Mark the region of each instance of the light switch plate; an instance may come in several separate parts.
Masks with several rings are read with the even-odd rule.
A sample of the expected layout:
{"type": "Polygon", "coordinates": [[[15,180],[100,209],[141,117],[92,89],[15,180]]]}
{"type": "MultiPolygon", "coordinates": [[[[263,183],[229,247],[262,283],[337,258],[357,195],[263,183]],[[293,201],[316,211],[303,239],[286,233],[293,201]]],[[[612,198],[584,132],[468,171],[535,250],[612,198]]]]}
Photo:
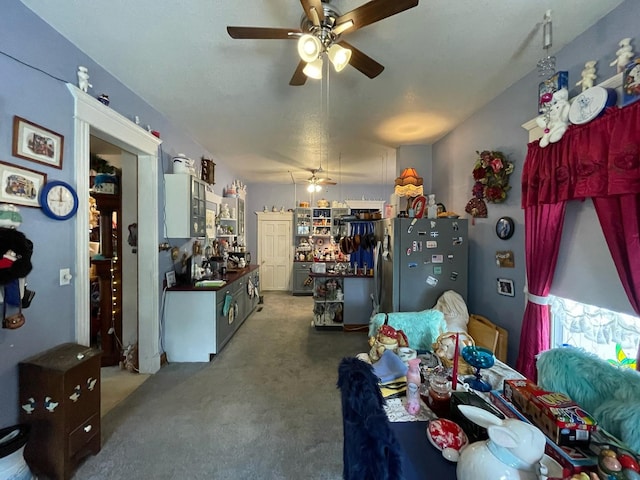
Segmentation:
{"type": "Polygon", "coordinates": [[[61,286],[64,285],[69,285],[72,277],[70,273],[70,269],[68,268],[63,268],[65,269],[60,269],[59,276],[59,282],[61,286]]]}

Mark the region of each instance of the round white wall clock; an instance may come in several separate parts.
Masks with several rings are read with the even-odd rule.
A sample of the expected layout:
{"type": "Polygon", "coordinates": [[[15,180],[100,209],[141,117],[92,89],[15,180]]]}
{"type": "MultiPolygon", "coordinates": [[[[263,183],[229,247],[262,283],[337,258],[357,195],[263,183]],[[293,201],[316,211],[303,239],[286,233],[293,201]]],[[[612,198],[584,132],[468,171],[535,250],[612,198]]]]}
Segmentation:
{"type": "Polygon", "coordinates": [[[52,181],[46,183],[41,189],[39,198],[43,213],[49,217],[56,220],[68,220],[76,214],[78,208],[79,202],[77,194],[74,188],[66,182],[60,181],[52,181]]]}

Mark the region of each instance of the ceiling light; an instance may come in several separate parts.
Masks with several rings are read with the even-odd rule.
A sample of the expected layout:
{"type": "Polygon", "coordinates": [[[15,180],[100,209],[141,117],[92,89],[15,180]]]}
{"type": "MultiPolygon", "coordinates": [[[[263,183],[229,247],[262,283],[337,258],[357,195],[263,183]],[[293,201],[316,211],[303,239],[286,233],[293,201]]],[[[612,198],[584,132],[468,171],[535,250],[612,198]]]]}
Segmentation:
{"type": "Polygon", "coordinates": [[[303,68],[303,72],[307,77],[315,79],[322,79],[322,73],[323,61],[320,57],[315,60],[309,63],[303,68]]]}
{"type": "Polygon", "coordinates": [[[318,184],[315,185],[315,190],[316,192],[320,192],[322,190],[322,186],[318,184]]]}
{"type": "Polygon", "coordinates": [[[337,44],[334,44],[329,47],[327,53],[330,60],[334,66],[336,72],[342,71],[349,63],[352,53],[352,51],[337,44]]]}
{"type": "Polygon", "coordinates": [[[312,191],[313,193],[315,189],[315,185],[313,184],[309,184],[307,188],[307,191],[311,193],[312,191]]]}
{"type": "Polygon", "coordinates": [[[317,59],[322,51],[322,44],[319,38],[313,35],[309,34],[305,34],[300,37],[298,44],[298,53],[301,59],[306,62],[312,62],[317,59]]]}

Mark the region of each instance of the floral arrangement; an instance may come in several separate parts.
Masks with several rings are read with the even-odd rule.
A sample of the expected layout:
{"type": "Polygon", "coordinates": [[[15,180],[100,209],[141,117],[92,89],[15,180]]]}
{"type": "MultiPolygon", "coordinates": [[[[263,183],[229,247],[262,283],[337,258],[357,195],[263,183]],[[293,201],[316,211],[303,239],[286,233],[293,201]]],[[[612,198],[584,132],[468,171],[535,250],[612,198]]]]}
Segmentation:
{"type": "Polygon", "coordinates": [[[473,196],[480,199],[485,198],[488,202],[497,203],[503,202],[507,197],[507,193],[510,189],[509,182],[509,176],[514,170],[513,162],[509,161],[502,152],[485,150],[481,152],[476,152],[478,157],[474,165],[473,176],[475,183],[472,190],[473,196]]]}

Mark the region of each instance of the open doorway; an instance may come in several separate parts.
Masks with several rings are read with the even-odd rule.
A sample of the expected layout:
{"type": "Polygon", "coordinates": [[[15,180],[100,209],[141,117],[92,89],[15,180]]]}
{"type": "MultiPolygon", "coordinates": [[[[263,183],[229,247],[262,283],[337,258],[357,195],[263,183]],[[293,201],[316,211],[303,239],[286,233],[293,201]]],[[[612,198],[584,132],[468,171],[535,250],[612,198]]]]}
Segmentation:
{"type": "MultiPolygon", "coordinates": [[[[120,148],[130,153],[138,171],[145,174],[136,176],[138,233],[137,237],[137,251],[134,262],[137,266],[137,327],[139,371],[143,373],[154,373],[159,370],[161,361],[159,305],[161,286],[159,275],[158,242],[159,223],[158,218],[158,149],[161,141],[128,119],[109,108],[71,84],[66,84],[75,101],[74,124],[75,182],[79,198],[89,199],[90,136],[93,136],[120,148]]],[[[75,277],[84,280],[75,282],[75,311],[76,341],[84,345],[90,345],[90,329],[89,254],[89,200],[80,203],[76,220],[76,254],[75,277]]]]}
{"type": "Polygon", "coordinates": [[[138,282],[137,259],[137,156],[91,134],[90,139],[90,175],[88,179],[90,195],[89,200],[94,209],[90,215],[90,249],[91,255],[89,280],[91,316],[90,343],[102,351],[102,367],[119,365],[130,371],[139,371],[137,355],[138,345],[138,282]]]}

